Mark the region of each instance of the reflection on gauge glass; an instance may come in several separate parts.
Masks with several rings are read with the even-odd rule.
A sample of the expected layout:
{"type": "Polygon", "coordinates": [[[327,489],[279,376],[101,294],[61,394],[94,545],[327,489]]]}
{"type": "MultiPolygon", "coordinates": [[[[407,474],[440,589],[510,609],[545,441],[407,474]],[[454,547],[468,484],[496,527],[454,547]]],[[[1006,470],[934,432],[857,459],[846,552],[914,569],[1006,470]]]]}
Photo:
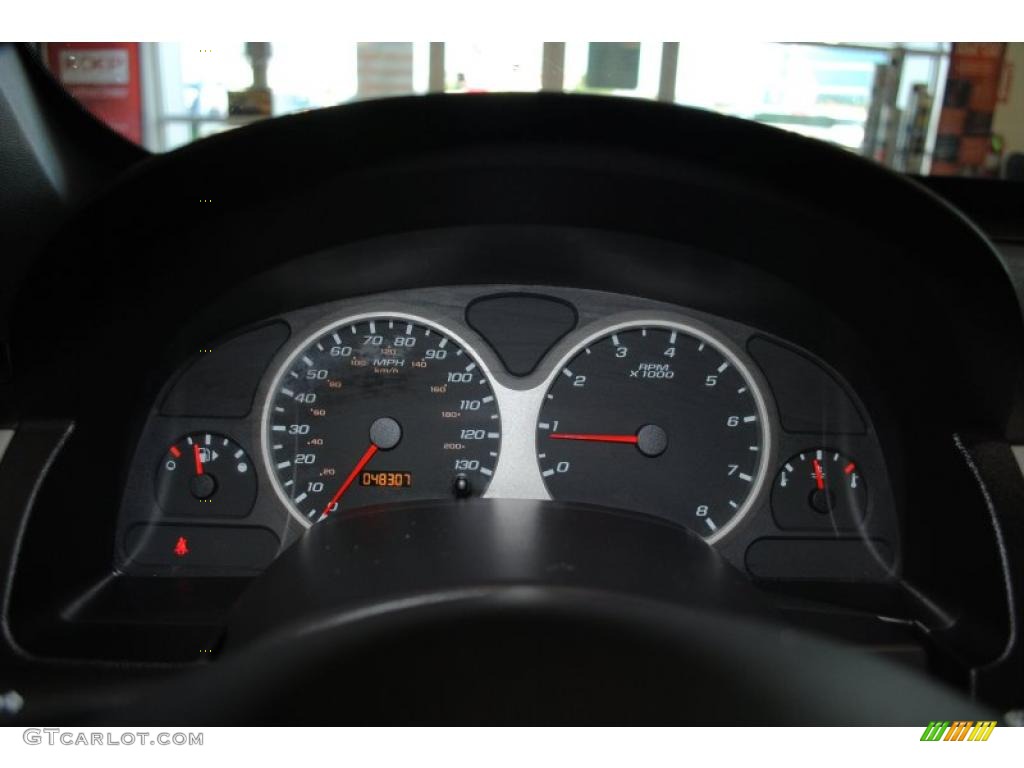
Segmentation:
{"type": "Polygon", "coordinates": [[[265,406],[263,425],[266,457],[277,489],[292,512],[306,525],[342,510],[395,501],[478,496],[484,492],[496,466],[500,443],[500,418],[488,375],[479,362],[449,334],[417,320],[395,316],[352,318],[320,331],[294,352],[276,375],[265,406]]]}
{"type": "Polygon", "coordinates": [[[247,454],[236,442],[225,436],[209,432],[194,432],[183,437],[171,445],[161,459],[157,470],[155,491],[158,502],[165,515],[172,517],[241,517],[249,514],[256,496],[257,484],[254,470],[247,454]]]}
{"type": "Polygon", "coordinates": [[[624,327],[588,341],[558,369],[543,402],[537,427],[537,455],[543,479],[552,498],[599,504],[657,515],[684,524],[711,542],[725,535],[741,519],[761,485],[768,442],[768,429],[763,397],[738,359],[705,333],[672,324],[652,323],[624,327]]]}
{"type": "Polygon", "coordinates": [[[771,499],[773,514],[780,528],[813,530],[852,529],[859,525],[867,511],[867,488],[856,462],[840,452],[823,448],[807,450],[792,457],[784,464],[774,483],[771,499]]]}

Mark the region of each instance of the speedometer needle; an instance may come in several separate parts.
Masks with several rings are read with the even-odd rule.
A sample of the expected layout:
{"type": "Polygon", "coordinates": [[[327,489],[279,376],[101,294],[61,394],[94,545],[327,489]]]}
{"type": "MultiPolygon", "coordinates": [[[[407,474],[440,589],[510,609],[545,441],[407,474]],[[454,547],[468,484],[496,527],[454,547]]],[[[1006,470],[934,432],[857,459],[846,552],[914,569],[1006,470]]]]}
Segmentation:
{"type": "Polygon", "coordinates": [[[378,447],[376,443],[372,443],[362,456],[357,463],[338,490],[331,499],[325,506],[320,518],[321,520],[325,518],[329,515],[332,508],[339,500],[352,484],[362,470],[378,451],[378,447]]]}
{"type": "Polygon", "coordinates": [[[552,433],[548,436],[553,439],[585,441],[614,443],[637,444],[639,439],[637,435],[590,434],[568,433],[552,433]]]}

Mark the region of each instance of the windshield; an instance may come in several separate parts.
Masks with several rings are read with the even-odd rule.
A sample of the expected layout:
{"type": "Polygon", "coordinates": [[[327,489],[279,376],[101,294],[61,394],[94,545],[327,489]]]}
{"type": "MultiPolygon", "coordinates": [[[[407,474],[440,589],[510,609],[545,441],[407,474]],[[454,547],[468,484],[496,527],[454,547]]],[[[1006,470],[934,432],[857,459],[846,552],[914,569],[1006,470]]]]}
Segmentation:
{"type": "Polygon", "coordinates": [[[1024,145],[1024,122],[1013,115],[1024,107],[1023,87],[1011,77],[1015,60],[1024,60],[1024,43],[772,43],[578,42],[377,42],[335,43],[222,41],[218,42],[95,43],[54,42],[38,44],[43,60],[61,83],[92,112],[124,136],[154,152],[166,152],[207,136],[270,117],[367,99],[438,92],[461,93],[556,91],[648,99],[696,107],[755,121],[831,143],[908,174],[1014,176],[1024,145]]]}

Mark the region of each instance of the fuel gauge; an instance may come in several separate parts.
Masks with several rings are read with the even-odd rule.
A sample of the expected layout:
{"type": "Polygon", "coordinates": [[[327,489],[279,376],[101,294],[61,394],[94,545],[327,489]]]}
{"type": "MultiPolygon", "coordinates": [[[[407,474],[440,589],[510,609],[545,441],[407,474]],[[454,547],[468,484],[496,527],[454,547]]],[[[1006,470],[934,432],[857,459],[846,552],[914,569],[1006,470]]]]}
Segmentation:
{"type": "Polygon", "coordinates": [[[229,437],[209,432],[196,432],[184,436],[169,447],[158,468],[155,488],[157,500],[164,513],[170,517],[242,517],[249,514],[256,496],[257,484],[251,460],[243,449],[229,437]]]}
{"type": "Polygon", "coordinates": [[[805,451],[789,459],[778,474],[772,490],[771,505],[775,519],[780,528],[814,530],[843,530],[856,529],[864,517],[867,507],[867,488],[855,462],[837,451],[820,448],[805,451]]]}

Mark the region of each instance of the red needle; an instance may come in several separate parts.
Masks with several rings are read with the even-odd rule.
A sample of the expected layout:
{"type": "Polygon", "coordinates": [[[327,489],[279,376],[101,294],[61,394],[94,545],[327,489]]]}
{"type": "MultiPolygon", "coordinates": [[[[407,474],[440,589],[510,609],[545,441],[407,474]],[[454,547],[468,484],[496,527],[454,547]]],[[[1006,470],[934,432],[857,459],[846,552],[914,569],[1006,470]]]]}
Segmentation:
{"type": "Polygon", "coordinates": [[[560,433],[553,433],[548,436],[553,439],[586,441],[615,443],[638,444],[638,439],[637,435],[588,434],[560,433]]]}
{"type": "Polygon", "coordinates": [[[339,489],[325,506],[320,519],[326,518],[329,515],[331,508],[342,496],[348,489],[362,470],[377,452],[379,447],[375,444],[371,444],[347,477],[339,489]]]}
{"type": "Polygon", "coordinates": [[[203,463],[201,459],[201,451],[200,447],[197,443],[193,443],[193,450],[196,474],[197,476],[201,476],[204,474],[203,463]]]}
{"type": "Polygon", "coordinates": [[[818,491],[819,490],[824,490],[824,481],[822,468],[820,463],[817,459],[813,459],[812,463],[814,470],[814,475],[818,491]]]}

